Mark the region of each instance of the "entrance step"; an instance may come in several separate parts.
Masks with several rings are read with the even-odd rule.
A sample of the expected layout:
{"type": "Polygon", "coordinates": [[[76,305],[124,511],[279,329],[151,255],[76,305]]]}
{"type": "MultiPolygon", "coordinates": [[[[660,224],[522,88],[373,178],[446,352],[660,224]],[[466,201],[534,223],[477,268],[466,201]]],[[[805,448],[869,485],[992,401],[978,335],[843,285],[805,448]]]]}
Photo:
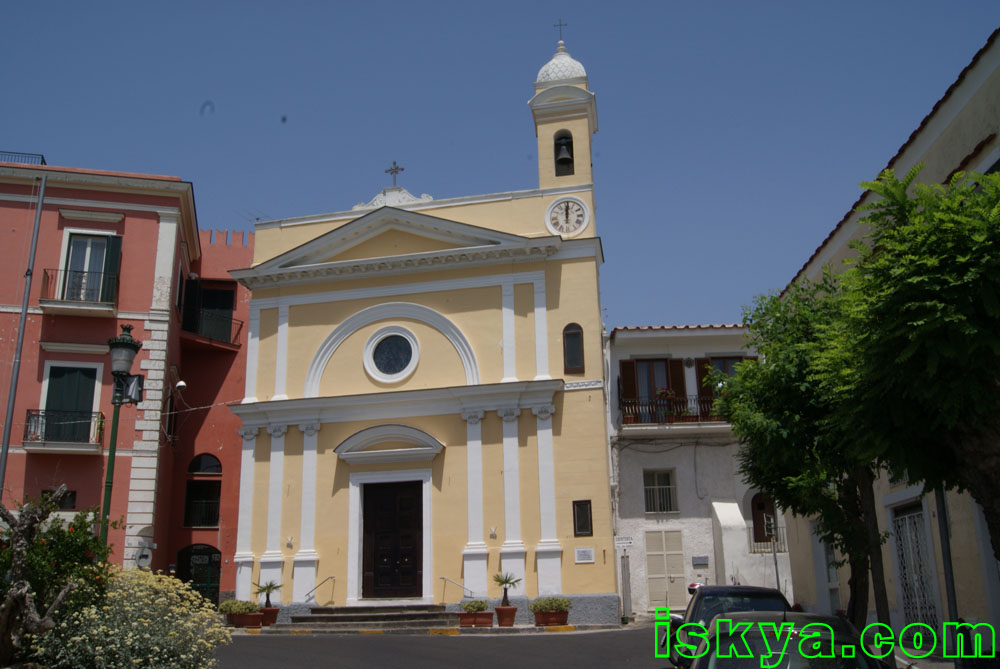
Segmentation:
{"type": "Polygon", "coordinates": [[[359,632],[376,633],[380,631],[421,632],[434,629],[457,628],[459,624],[459,614],[446,612],[445,607],[440,605],[408,605],[329,607],[313,607],[308,615],[291,615],[290,622],[277,624],[261,629],[262,633],[288,633],[294,630],[339,633],[359,632]]]}

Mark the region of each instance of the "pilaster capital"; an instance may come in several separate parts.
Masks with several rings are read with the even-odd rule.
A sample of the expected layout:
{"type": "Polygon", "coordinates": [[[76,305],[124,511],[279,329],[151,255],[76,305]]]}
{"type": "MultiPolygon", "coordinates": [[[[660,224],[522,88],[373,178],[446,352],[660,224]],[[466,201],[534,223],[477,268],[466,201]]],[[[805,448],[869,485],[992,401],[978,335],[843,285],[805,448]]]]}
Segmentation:
{"type": "Polygon", "coordinates": [[[463,410],[461,413],[461,418],[471,425],[479,424],[485,415],[485,412],[480,410],[463,410]]]}
{"type": "Polygon", "coordinates": [[[532,412],[541,420],[546,420],[551,418],[555,411],[555,406],[550,404],[532,408],[532,412]]]}
{"type": "Polygon", "coordinates": [[[520,413],[520,409],[515,407],[509,407],[507,408],[502,408],[497,410],[498,415],[502,420],[504,422],[515,422],[518,418],[520,413]]]}
{"type": "Polygon", "coordinates": [[[283,437],[286,433],[288,428],[288,424],[270,424],[266,427],[268,432],[272,438],[278,438],[283,437]]]}
{"type": "Polygon", "coordinates": [[[314,422],[310,423],[303,423],[298,425],[299,430],[305,435],[311,437],[316,435],[320,429],[321,425],[319,422],[314,422]]]}
{"type": "Polygon", "coordinates": [[[244,441],[253,441],[257,436],[259,431],[259,427],[246,427],[246,426],[238,429],[237,431],[244,441]]]}

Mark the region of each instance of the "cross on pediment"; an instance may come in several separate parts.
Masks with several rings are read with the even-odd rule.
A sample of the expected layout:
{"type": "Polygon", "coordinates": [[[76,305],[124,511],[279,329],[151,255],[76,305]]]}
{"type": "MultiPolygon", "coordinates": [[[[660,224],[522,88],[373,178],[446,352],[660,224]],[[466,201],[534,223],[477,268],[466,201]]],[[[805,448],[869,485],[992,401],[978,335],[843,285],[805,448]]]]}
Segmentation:
{"type": "Polygon", "coordinates": [[[397,174],[405,170],[405,168],[398,166],[394,159],[390,168],[385,170],[385,173],[392,174],[393,183],[393,187],[396,187],[396,182],[397,174]]]}

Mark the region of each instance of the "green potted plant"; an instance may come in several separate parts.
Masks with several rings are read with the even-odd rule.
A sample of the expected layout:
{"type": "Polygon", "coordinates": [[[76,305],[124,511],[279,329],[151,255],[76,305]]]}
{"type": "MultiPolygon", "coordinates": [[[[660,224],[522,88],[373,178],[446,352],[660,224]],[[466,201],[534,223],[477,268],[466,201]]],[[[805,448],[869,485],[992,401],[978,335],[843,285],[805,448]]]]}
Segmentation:
{"type": "Polygon", "coordinates": [[[496,573],[493,578],[494,582],[499,586],[503,588],[503,595],[501,604],[495,607],[498,627],[512,627],[514,623],[517,607],[510,605],[508,597],[508,589],[517,586],[523,579],[515,577],[512,573],[496,573]]]}
{"type": "Polygon", "coordinates": [[[229,600],[221,603],[218,608],[219,612],[225,614],[229,624],[238,627],[261,627],[263,615],[260,611],[260,607],[257,603],[243,600],[229,600]]]}
{"type": "Polygon", "coordinates": [[[492,627],[493,623],[493,611],[487,611],[488,603],[484,600],[470,600],[461,604],[462,612],[459,613],[460,627],[492,627]]]}
{"type": "Polygon", "coordinates": [[[572,605],[569,599],[562,597],[541,597],[532,601],[529,606],[530,610],[534,613],[536,627],[537,626],[566,625],[568,618],[568,612],[572,605]]]}
{"type": "Polygon", "coordinates": [[[270,595],[280,589],[281,585],[272,581],[262,584],[254,584],[256,589],[255,595],[264,595],[265,601],[264,605],[261,609],[263,616],[263,625],[268,626],[276,622],[278,612],[280,607],[273,607],[271,604],[270,595]]]}

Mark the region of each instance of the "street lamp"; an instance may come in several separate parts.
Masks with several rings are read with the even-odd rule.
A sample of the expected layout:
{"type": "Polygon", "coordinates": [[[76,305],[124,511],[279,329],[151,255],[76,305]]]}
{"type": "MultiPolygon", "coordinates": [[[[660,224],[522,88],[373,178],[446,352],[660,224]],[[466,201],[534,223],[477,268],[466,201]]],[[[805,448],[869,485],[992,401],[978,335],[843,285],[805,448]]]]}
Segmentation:
{"type": "Polygon", "coordinates": [[[126,381],[130,374],[132,363],[142,344],[131,336],[132,325],[121,325],[122,333],[118,336],[108,340],[111,358],[111,372],[113,376],[113,393],[112,397],[113,413],[107,469],[101,521],[100,539],[102,544],[107,545],[107,541],[115,458],[120,405],[131,400],[125,394],[126,381]]]}

